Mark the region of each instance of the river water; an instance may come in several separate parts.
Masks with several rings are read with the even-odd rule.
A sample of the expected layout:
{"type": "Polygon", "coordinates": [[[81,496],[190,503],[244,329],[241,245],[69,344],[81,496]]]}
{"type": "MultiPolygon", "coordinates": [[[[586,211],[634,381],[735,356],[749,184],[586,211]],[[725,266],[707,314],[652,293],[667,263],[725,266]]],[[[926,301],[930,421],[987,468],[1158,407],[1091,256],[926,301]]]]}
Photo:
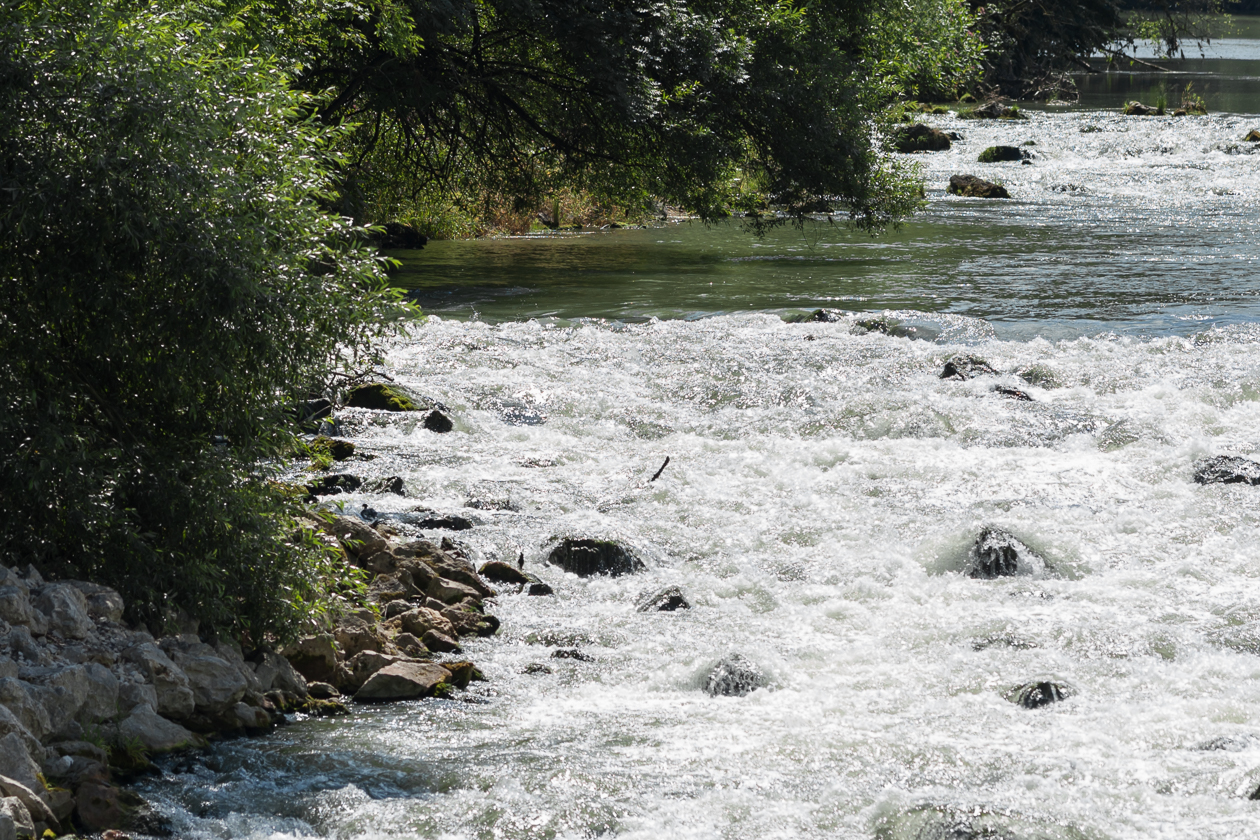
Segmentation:
{"type": "Polygon", "coordinates": [[[921,156],[930,207],[899,230],[875,239],[824,224],[754,240],[737,228],[685,225],[534,239],[432,244],[402,272],[432,316],[388,355],[393,376],[450,406],[457,429],[435,436],[405,416],[344,412],[346,434],[378,458],[356,471],[405,476],[409,497],[355,496],[391,516],[420,505],[468,517],[476,527],[460,534],[483,558],[516,558],[555,587],[556,597],[499,596],[500,635],[465,647],[491,679],[461,699],[356,709],[352,719],[299,721],[264,739],[232,741],[170,763],[142,788],[173,820],[178,836],[204,838],[879,838],[883,840],[1125,840],[1254,838],[1260,806],[1247,798],[1260,783],[1260,488],[1194,485],[1191,464],[1205,455],[1260,453],[1260,146],[1241,139],[1260,108],[1199,118],[1126,118],[1092,107],[1037,111],[1027,123],[934,122],[964,136],[950,152],[921,156]],[[542,563],[553,538],[574,533],[624,540],[649,562],[643,574],[580,580],[542,563]],[[1046,571],[989,581],[963,575],[970,544],[990,524],[1009,530],[1047,559],[1046,571]],[[712,666],[734,652],[757,664],[767,684],[745,697],[711,697],[701,689],[712,666]],[[990,203],[944,196],[948,176],[961,171],[1002,180],[1015,198],[990,203]],[[1036,710],[1004,699],[1012,687],[1049,679],[1069,687],[1071,697],[1036,710]],[[667,614],[635,611],[643,592],[680,585],[694,608],[667,614]],[[999,373],[958,382],[939,378],[944,363],[958,353],[980,356],[999,373]],[[975,163],[984,146],[1030,142],[1031,165],[975,163]],[[855,319],[883,312],[916,329],[917,339],[854,330],[855,319]],[[821,307],[838,311],[840,321],[790,323],[783,317],[821,307]],[[594,660],[552,659],[554,650],[577,647],[594,660]],[[1004,398],[995,384],[1024,391],[1032,401],[1004,398]]]}

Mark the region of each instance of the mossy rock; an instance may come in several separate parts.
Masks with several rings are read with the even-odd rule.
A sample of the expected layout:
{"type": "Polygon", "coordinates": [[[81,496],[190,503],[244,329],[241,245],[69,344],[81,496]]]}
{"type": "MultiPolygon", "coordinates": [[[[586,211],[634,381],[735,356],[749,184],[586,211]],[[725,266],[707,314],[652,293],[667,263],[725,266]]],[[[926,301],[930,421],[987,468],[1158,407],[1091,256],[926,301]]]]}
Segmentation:
{"type": "Polygon", "coordinates": [[[1253,129],[1244,137],[1244,141],[1249,142],[1260,142],[1260,130],[1253,129]]]}
{"type": "Polygon", "coordinates": [[[321,435],[313,439],[308,445],[309,449],[313,452],[326,453],[335,461],[343,461],[353,456],[356,448],[353,442],[321,435]]]}
{"type": "Polygon", "coordinates": [[[897,152],[908,153],[938,151],[948,150],[951,146],[951,141],[948,135],[942,131],[923,124],[915,124],[899,130],[893,135],[892,142],[893,147],[897,152]]]}
{"type": "Polygon", "coordinates": [[[947,190],[949,194],[970,197],[993,199],[1002,198],[1007,200],[1011,197],[1008,191],[1001,185],[989,182],[972,175],[955,175],[950,178],[947,190]]]}
{"type": "Polygon", "coordinates": [[[350,392],[346,405],[352,407],[399,412],[424,410],[425,406],[420,405],[400,389],[381,383],[373,383],[359,386],[350,392]]]}
{"type": "Polygon", "coordinates": [[[1002,145],[987,148],[978,156],[978,162],[985,163],[1010,162],[1018,162],[1024,159],[1025,153],[1017,147],[1002,145]]]}
{"type": "Polygon", "coordinates": [[[991,102],[972,109],[959,111],[958,119],[990,119],[1013,120],[1027,120],[1028,116],[1016,106],[1004,106],[997,102],[991,102]]]}
{"type": "Polygon", "coordinates": [[[1148,106],[1138,101],[1134,100],[1127,103],[1122,110],[1122,115],[1135,116],[1164,116],[1164,109],[1161,107],[1148,106]]]}

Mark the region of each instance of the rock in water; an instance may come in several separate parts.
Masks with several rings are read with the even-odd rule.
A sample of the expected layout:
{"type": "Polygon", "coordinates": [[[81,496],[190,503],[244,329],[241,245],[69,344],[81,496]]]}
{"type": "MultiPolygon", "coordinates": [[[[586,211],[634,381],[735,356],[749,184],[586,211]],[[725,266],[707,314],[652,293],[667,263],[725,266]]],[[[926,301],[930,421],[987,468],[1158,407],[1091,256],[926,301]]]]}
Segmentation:
{"type": "Polygon", "coordinates": [[[454,427],[453,421],[445,414],[438,410],[434,409],[426,415],[423,421],[424,427],[430,431],[437,433],[446,433],[452,431],[454,427]]]}
{"type": "Polygon", "coordinates": [[[896,151],[904,153],[942,151],[950,149],[951,145],[950,137],[942,131],[923,124],[915,124],[899,130],[894,134],[892,144],[896,151]]]}
{"type": "Polygon", "coordinates": [[[423,408],[408,394],[403,389],[379,383],[360,385],[350,393],[346,401],[347,407],[354,407],[398,412],[403,411],[419,411],[423,408]]]}
{"type": "Polygon", "coordinates": [[[397,662],[374,673],[354,696],[355,702],[386,702],[432,696],[438,689],[439,685],[449,681],[452,675],[447,669],[431,663],[415,662],[397,662]]]}
{"type": "Polygon", "coordinates": [[[1072,825],[1057,821],[1039,821],[984,806],[959,807],[948,805],[925,804],[882,817],[875,823],[875,840],[1087,840],[1088,835],[1072,825]]]}
{"type": "Polygon", "coordinates": [[[526,573],[511,565],[500,561],[488,561],[479,568],[479,574],[485,579],[498,583],[523,585],[529,583],[530,579],[526,573]]]}
{"type": "Polygon", "coordinates": [[[688,609],[692,607],[679,586],[671,586],[652,593],[639,601],[637,612],[668,611],[675,611],[681,609],[688,609]]]}
{"type": "Polygon", "coordinates": [[[705,681],[704,690],[712,696],[745,696],[763,685],[765,677],[756,665],[741,654],[732,654],[716,664],[705,681]]]}
{"type": "Polygon", "coordinates": [[[978,162],[985,163],[1008,162],[1018,162],[1025,159],[1026,153],[1017,147],[1000,145],[986,148],[978,157],[978,162]]]}
{"type": "Polygon", "coordinates": [[[998,528],[988,527],[981,531],[971,549],[965,573],[971,578],[984,579],[1031,574],[1044,571],[1047,565],[1043,559],[1010,533],[998,528]]]}
{"type": "Polygon", "coordinates": [[[1135,100],[1127,102],[1122,111],[1123,115],[1145,116],[1163,115],[1163,109],[1144,105],[1140,102],[1135,100]]]}
{"type": "Polygon", "coordinates": [[[548,562],[583,578],[601,574],[616,576],[643,571],[647,566],[629,550],[614,542],[602,540],[565,538],[548,555],[548,562]]]}
{"type": "Polygon", "coordinates": [[[947,193],[954,195],[991,199],[1007,199],[1011,197],[1008,191],[1002,186],[984,180],[972,175],[955,175],[950,177],[947,193]]]}
{"type": "Polygon", "coordinates": [[[351,474],[333,474],[324,477],[305,486],[309,495],[313,496],[332,495],[354,492],[358,490],[362,484],[361,479],[351,474]]]}
{"type": "Polygon", "coordinates": [[[1260,130],[1253,129],[1245,136],[1244,140],[1250,142],[1260,142],[1260,130]]]}
{"type": "Polygon", "coordinates": [[[387,476],[370,481],[364,488],[365,492],[378,493],[390,493],[406,497],[405,482],[401,476],[387,476]]]}
{"type": "Polygon", "coordinates": [[[974,356],[955,356],[946,362],[940,375],[940,379],[948,379],[965,380],[980,375],[996,375],[997,371],[981,358],[974,356]]]}
{"type": "Polygon", "coordinates": [[[1201,484],[1221,483],[1225,484],[1242,483],[1253,485],[1260,485],[1260,463],[1236,456],[1218,456],[1197,461],[1194,466],[1195,470],[1194,477],[1195,482],[1201,484]]]}
{"type": "Polygon", "coordinates": [[[1034,709],[1067,699],[1075,694],[1074,690],[1066,684],[1052,681],[1040,681],[1016,686],[1003,693],[1003,697],[1009,701],[1028,709],[1034,709]]]}

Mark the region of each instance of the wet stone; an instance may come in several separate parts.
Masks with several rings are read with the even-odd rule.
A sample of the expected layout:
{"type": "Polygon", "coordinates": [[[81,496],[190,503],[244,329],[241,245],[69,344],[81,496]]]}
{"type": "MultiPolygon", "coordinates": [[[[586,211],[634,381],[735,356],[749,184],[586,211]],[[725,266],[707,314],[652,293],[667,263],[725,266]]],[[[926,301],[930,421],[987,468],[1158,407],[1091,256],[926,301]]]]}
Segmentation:
{"type": "Polygon", "coordinates": [[[1021,390],[1004,386],[993,386],[993,392],[1007,398],[1019,401],[1026,401],[1030,402],[1034,401],[1032,397],[1025,392],[1021,390]]]}
{"type": "Polygon", "coordinates": [[[351,474],[335,474],[326,476],[306,485],[307,492],[312,496],[333,495],[355,492],[362,486],[362,480],[351,474]]]}
{"type": "Polygon", "coordinates": [[[452,420],[442,412],[435,409],[428,413],[423,420],[423,426],[430,431],[437,433],[446,433],[452,431],[454,427],[452,420]]]}
{"type": "Polygon", "coordinates": [[[646,565],[628,549],[614,542],[594,539],[563,539],[549,554],[547,561],[581,577],[600,575],[618,576],[643,571],[646,565]]]}
{"type": "Polygon", "coordinates": [[[1260,484],[1260,463],[1236,456],[1219,456],[1196,461],[1194,465],[1194,481],[1199,484],[1227,484],[1240,483],[1254,486],[1260,484]]]}
{"type": "Polygon", "coordinates": [[[940,379],[966,380],[979,375],[996,375],[998,372],[982,359],[975,356],[967,355],[965,356],[955,356],[946,362],[940,375],[940,379]]]}
{"type": "Polygon", "coordinates": [[[1016,686],[1004,692],[1003,697],[1009,701],[1028,709],[1040,708],[1066,699],[1074,695],[1075,691],[1069,686],[1063,683],[1048,681],[1040,681],[1016,686]]]}
{"type": "Polygon", "coordinates": [[[640,600],[636,608],[638,612],[675,611],[681,609],[690,609],[691,606],[680,587],[671,586],[652,593],[640,600]]]}
{"type": "Polygon", "coordinates": [[[466,518],[456,515],[446,515],[444,516],[432,516],[424,518],[416,523],[417,527],[428,530],[432,529],[441,530],[469,530],[473,528],[473,524],[466,518]]]}
{"type": "Polygon", "coordinates": [[[763,685],[764,677],[757,665],[740,654],[732,654],[717,663],[706,678],[704,689],[711,696],[745,696],[763,685]]]}
{"type": "Polygon", "coordinates": [[[584,662],[591,662],[595,661],[593,657],[575,648],[569,649],[558,649],[552,652],[552,659],[569,659],[584,662]]]}
{"type": "Polygon", "coordinates": [[[989,527],[981,531],[970,551],[966,571],[967,576],[976,579],[990,579],[1035,573],[1046,568],[1046,562],[1015,536],[999,528],[989,527]]]}
{"type": "Polygon", "coordinates": [[[554,590],[550,585],[544,582],[535,582],[530,584],[527,590],[527,594],[531,596],[549,596],[554,595],[554,590]]]}
{"type": "Polygon", "coordinates": [[[479,574],[486,579],[496,583],[524,585],[531,581],[524,571],[501,561],[488,561],[479,570],[479,574]]]}
{"type": "Polygon", "coordinates": [[[405,481],[399,476],[389,476],[380,478],[370,481],[364,486],[364,491],[372,493],[388,493],[406,497],[405,481]]]}
{"type": "Polygon", "coordinates": [[[947,192],[952,195],[990,199],[1007,199],[1011,197],[1009,193],[1004,187],[971,175],[955,175],[950,177],[947,192]]]}

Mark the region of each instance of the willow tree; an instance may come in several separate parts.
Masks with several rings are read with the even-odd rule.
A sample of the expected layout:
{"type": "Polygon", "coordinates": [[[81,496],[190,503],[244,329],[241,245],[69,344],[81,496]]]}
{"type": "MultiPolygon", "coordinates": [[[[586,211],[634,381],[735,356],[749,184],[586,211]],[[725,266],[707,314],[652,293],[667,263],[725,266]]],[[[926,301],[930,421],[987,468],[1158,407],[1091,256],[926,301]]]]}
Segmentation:
{"type": "Polygon", "coordinates": [[[47,574],[85,578],[116,586],[128,600],[130,617],[157,625],[182,610],[212,628],[262,635],[290,631],[335,596],[338,576],[317,543],[293,529],[295,511],[258,468],[290,439],[288,411],[301,389],[339,363],[340,354],[367,345],[389,320],[391,300],[375,257],[355,248],[356,234],[346,220],[324,213],[335,134],[309,118],[310,100],[291,90],[285,72],[265,56],[224,52],[233,22],[199,20],[200,8],[109,0],[18,1],[0,6],[0,325],[0,499],[0,551],[6,564],[33,562],[47,574]]]}

